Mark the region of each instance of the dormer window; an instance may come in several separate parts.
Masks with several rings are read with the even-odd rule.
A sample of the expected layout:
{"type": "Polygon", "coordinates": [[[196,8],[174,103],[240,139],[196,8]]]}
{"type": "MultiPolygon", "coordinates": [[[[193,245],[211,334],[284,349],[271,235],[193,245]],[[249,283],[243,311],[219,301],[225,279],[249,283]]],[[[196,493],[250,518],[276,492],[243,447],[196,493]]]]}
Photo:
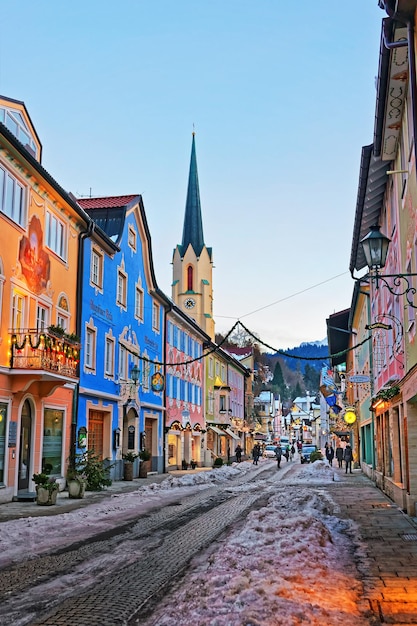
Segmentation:
{"type": "Polygon", "coordinates": [[[0,120],[8,129],[23,145],[32,155],[39,160],[39,156],[36,143],[28,126],[21,112],[13,108],[0,105],[0,120]]]}

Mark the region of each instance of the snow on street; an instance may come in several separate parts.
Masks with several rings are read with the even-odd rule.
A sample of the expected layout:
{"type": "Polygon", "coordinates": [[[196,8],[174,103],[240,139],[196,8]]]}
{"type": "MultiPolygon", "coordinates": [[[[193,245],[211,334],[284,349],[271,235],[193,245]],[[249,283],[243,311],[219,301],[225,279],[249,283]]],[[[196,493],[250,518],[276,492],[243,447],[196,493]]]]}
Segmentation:
{"type": "MultiPolygon", "coordinates": [[[[361,596],[361,585],[356,579],[353,552],[361,549],[353,522],[339,519],[337,507],[322,484],[338,480],[338,472],[322,460],[310,465],[289,464],[270,479],[265,479],[270,497],[267,506],[251,512],[239,527],[234,528],[195,560],[184,578],[175,583],[174,588],[145,622],[142,617],[138,623],[148,626],[179,626],[193,624],[197,626],[263,626],[308,624],[315,626],[346,624],[357,626],[370,623],[358,611],[357,604],[361,596]]],[[[210,471],[190,474],[146,486],[129,493],[115,494],[99,503],[89,505],[81,509],[50,517],[31,517],[1,523],[0,548],[0,566],[68,545],[68,536],[79,541],[131,519],[155,506],[162,506],[189,494],[220,483],[224,489],[231,477],[253,472],[255,468],[249,461],[210,471]]],[[[232,491],[256,488],[249,483],[241,486],[229,486],[232,491]]],[[[266,464],[276,465],[273,461],[261,461],[266,464]]]]}

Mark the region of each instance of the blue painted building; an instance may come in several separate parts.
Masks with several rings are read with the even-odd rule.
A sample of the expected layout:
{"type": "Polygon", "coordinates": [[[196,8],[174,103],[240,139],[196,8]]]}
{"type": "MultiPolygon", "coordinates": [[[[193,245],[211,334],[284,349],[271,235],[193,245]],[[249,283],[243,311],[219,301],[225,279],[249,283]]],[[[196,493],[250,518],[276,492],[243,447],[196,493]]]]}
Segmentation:
{"type": "MultiPolygon", "coordinates": [[[[164,468],[163,440],[164,432],[164,399],[162,362],[164,351],[164,298],[157,286],[153,266],[150,236],[141,195],[130,195],[114,197],[78,199],[78,203],[93,220],[93,231],[84,240],[83,267],[80,273],[82,282],[80,331],[83,349],[80,365],[80,382],[78,404],[78,442],[93,450],[103,458],[113,460],[112,477],[120,479],[123,472],[122,456],[129,451],[136,452],[144,448],[150,450],[152,459],[151,470],[161,472],[164,468]],[[106,234],[106,242],[94,232],[94,227],[106,234]]],[[[136,476],[139,464],[135,462],[136,476]]]]}

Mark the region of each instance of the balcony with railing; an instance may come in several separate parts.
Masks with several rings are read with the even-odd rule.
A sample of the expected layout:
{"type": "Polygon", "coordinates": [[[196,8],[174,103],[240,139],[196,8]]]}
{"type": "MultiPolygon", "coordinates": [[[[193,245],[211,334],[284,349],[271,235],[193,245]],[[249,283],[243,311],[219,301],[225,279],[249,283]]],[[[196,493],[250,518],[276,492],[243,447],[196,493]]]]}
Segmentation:
{"type": "Polygon", "coordinates": [[[47,329],[13,329],[9,331],[10,341],[10,368],[14,370],[21,370],[32,371],[36,370],[71,378],[77,378],[77,370],[80,356],[80,347],[79,339],[74,335],[69,335],[62,330],[57,332],[47,329]]]}

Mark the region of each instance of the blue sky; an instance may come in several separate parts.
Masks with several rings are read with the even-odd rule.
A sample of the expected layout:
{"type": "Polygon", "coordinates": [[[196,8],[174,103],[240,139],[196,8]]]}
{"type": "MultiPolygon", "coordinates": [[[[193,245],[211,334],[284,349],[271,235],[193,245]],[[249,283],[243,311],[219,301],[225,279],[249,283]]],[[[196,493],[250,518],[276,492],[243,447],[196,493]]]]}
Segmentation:
{"type": "Polygon", "coordinates": [[[280,0],[142,0],[56,2],[39,0],[19,7],[9,1],[2,9],[2,36],[0,40],[0,94],[24,101],[43,144],[43,166],[65,189],[77,195],[142,194],[151,235],[155,270],[159,288],[171,296],[173,248],[181,241],[193,127],[195,132],[205,243],[214,250],[214,314],[217,332],[227,332],[238,318],[270,346],[281,349],[326,337],[326,316],[350,306],[353,286],[348,270],[362,146],[372,143],[381,22],[386,15],[375,0],[323,0],[291,2],[280,0]]]}

